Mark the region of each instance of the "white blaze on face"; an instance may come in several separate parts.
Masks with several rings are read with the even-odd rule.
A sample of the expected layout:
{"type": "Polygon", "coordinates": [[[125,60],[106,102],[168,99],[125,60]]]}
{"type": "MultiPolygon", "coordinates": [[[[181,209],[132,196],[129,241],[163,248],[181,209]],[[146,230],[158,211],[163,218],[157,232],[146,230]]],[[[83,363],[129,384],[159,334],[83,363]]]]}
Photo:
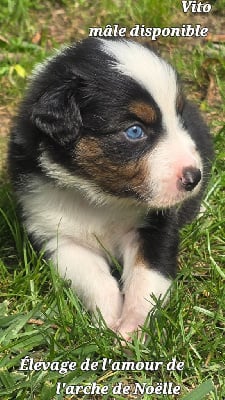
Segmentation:
{"type": "Polygon", "coordinates": [[[142,86],[151,96],[157,104],[161,112],[162,118],[162,128],[164,132],[162,138],[154,149],[149,155],[148,160],[148,171],[147,184],[151,193],[150,206],[167,207],[177,203],[185,199],[186,197],[196,193],[200,187],[199,183],[192,191],[179,190],[177,182],[180,179],[185,168],[194,168],[202,171],[203,168],[200,156],[197,151],[193,140],[183,126],[179,116],[176,111],[176,103],[178,92],[177,77],[173,68],[165,61],[159,57],[153,52],[137,43],[132,42],[114,41],[102,41],[102,45],[105,52],[115,57],[119,62],[114,66],[119,72],[132,78],[142,86]]]}
{"type": "Polygon", "coordinates": [[[202,167],[201,160],[193,142],[189,136],[184,131],[179,133],[179,129],[176,135],[170,135],[165,140],[160,142],[150,155],[149,158],[150,183],[153,193],[153,202],[159,207],[168,207],[182,201],[189,196],[195,194],[200,189],[200,184],[197,184],[195,188],[191,191],[180,190],[178,183],[182,178],[184,170],[191,167],[196,169],[202,171],[202,167]]]}

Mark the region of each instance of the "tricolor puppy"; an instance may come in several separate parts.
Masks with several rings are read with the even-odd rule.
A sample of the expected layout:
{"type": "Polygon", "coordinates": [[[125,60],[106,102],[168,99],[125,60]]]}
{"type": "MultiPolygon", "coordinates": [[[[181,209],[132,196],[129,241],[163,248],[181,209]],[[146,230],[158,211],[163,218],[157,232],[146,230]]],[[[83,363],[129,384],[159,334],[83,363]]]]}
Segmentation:
{"type": "Polygon", "coordinates": [[[72,282],[72,286],[87,308],[96,314],[99,309],[108,326],[122,335],[126,339],[143,324],[154,303],[152,296],[163,298],[169,288],[176,271],[179,228],[192,219],[198,211],[209,173],[212,148],[208,130],[197,110],[183,96],[176,72],[167,62],[143,45],[127,40],[106,40],[98,38],[89,38],[80,43],[70,46],[36,69],[12,130],[9,153],[10,170],[22,212],[24,224],[34,244],[46,250],[46,256],[53,260],[60,274],[72,282]],[[109,254],[116,258],[123,267],[120,286],[112,274],[109,254]]]}

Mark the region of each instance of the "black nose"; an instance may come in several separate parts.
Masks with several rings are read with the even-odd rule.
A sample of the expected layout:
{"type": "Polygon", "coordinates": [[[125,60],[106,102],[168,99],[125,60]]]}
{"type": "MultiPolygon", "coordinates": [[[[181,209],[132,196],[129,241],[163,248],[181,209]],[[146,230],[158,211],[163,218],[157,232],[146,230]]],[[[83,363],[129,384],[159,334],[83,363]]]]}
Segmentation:
{"type": "Polygon", "coordinates": [[[185,190],[186,191],[192,191],[197,185],[201,179],[201,172],[199,169],[190,166],[183,169],[182,173],[182,177],[180,179],[180,185],[179,183],[180,188],[185,190]]]}

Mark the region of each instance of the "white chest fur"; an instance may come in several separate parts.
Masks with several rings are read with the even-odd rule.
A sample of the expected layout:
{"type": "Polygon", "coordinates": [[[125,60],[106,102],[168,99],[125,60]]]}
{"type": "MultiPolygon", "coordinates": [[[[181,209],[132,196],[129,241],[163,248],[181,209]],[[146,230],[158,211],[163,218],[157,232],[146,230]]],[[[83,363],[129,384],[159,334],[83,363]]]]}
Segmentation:
{"type": "Polygon", "coordinates": [[[130,205],[128,200],[113,200],[110,204],[96,205],[90,204],[90,201],[76,189],[63,188],[55,186],[51,183],[47,183],[36,177],[33,180],[29,181],[28,192],[21,194],[20,199],[24,208],[25,224],[28,232],[32,232],[37,238],[40,237],[46,241],[51,241],[56,238],[65,238],[73,240],[78,244],[86,246],[96,250],[100,248],[99,241],[113,256],[119,256],[120,251],[127,234],[129,234],[143,224],[144,216],[144,211],[136,205],[130,205]]]}

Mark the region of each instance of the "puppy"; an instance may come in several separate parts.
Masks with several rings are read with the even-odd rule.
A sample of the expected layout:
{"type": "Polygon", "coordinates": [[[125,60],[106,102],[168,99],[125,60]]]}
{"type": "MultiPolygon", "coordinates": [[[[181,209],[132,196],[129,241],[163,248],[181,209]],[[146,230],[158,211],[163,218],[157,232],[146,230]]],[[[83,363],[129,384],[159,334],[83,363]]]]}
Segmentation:
{"type": "Polygon", "coordinates": [[[153,297],[164,298],[176,273],[179,229],[196,215],[209,176],[212,145],[208,130],[196,108],[184,98],[176,72],[169,64],[145,46],[125,39],[113,40],[89,38],[65,49],[36,69],[13,126],[9,148],[9,167],[22,213],[23,222],[34,245],[45,249],[46,257],[52,259],[61,276],[72,281],[72,286],[87,308],[97,315],[99,310],[108,326],[119,333],[126,339],[143,324],[154,303],[153,297]],[[120,286],[111,271],[111,256],[116,258],[123,267],[120,286]]]}

